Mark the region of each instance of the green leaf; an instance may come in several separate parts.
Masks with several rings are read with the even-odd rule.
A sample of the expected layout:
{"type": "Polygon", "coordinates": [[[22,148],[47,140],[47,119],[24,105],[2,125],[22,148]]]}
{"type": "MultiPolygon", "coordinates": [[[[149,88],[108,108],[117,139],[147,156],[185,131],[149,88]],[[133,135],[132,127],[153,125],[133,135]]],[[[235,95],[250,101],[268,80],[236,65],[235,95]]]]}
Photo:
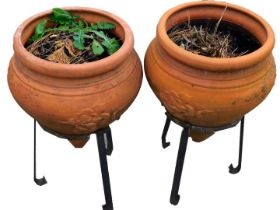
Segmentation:
{"type": "Polygon", "coordinates": [[[76,25],[79,23],[75,22],[75,19],[80,19],[80,17],[79,16],[75,16],[71,14],[71,13],[60,8],[53,8],[52,10],[53,14],[51,16],[50,14],[50,19],[55,22],[62,25],[76,25]]]}
{"type": "Polygon", "coordinates": [[[108,38],[104,33],[103,31],[93,31],[96,35],[105,40],[105,39],[109,39],[108,38]]]}
{"type": "Polygon", "coordinates": [[[120,48],[120,45],[119,41],[114,38],[110,38],[105,35],[103,31],[94,31],[94,33],[98,36],[103,39],[102,44],[104,46],[105,46],[107,51],[109,55],[111,55],[115,52],[120,48]]]}
{"type": "Polygon", "coordinates": [[[110,39],[109,38],[109,43],[108,40],[104,40],[102,43],[102,45],[104,45],[107,49],[108,54],[111,55],[117,51],[120,47],[120,45],[119,41],[114,38],[110,39]]]}
{"type": "Polygon", "coordinates": [[[46,27],[47,22],[49,21],[46,20],[41,21],[37,26],[36,26],[34,35],[31,37],[31,41],[35,41],[41,38],[42,38],[45,33],[46,27]]]}
{"type": "Polygon", "coordinates": [[[74,46],[78,49],[83,50],[85,49],[84,42],[85,44],[85,35],[83,31],[81,30],[79,30],[78,33],[77,32],[75,36],[73,36],[74,42],[73,41],[74,46]]]}
{"type": "Polygon", "coordinates": [[[97,30],[98,28],[98,26],[97,25],[92,23],[90,26],[92,30],[97,30]]]}
{"type": "Polygon", "coordinates": [[[63,19],[55,18],[53,14],[52,13],[49,17],[50,20],[60,25],[72,25],[74,21],[72,20],[67,20],[63,19]]]}
{"type": "Polygon", "coordinates": [[[103,22],[98,22],[97,25],[98,29],[103,30],[112,30],[116,28],[116,27],[113,23],[103,22]]]}
{"type": "Polygon", "coordinates": [[[57,31],[69,31],[69,32],[73,29],[68,28],[70,27],[66,25],[62,25],[60,26],[59,26],[55,28],[48,28],[44,31],[46,32],[57,31]]]}
{"type": "Polygon", "coordinates": [[[69,12],[64,10],[60,8],[53,8],[52,10],[54,17],[55,18],[61,20],[61,19],[66,20],[72,20],[73,18],[73,17],[69,12]]]}
{"type": "Polygon", "coordinates": [[[82,20],[81,19],[78,23],[78,28],[82,29],[84,26],[84,24],[82,20]]]}
{"type": "Polygon", "coordinates": [[[104,52],[104,48],[103,47],[98,41],[94,39],[92,43],[92,51],[96,56],[97,54],[97,56],[102,54],[104,52]]]}

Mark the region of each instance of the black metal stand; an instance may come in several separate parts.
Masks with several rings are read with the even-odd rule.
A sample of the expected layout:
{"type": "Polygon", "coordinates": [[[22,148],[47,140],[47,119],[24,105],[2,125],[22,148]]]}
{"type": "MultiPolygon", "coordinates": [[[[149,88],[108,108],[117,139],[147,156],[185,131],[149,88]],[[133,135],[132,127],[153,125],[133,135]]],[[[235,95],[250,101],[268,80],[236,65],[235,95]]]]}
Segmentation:
{"type": "MultiPolygon", "coordinates": [[[[98,149],[99,153],[100,164],[102,175],[104,192],[106,203],[107,204],[103,205],[103,210],[113,210],[113,204],[111,192],[110,180],[108,166],[107,160],[107,156],[111,155],[113,151],[113,144],[111,130],[109,126],[106,127],[97,131],[96,132],[98,149]]],[[[41,186],[47,183],[45,177],[41,178],[37,178],[36,175],[37,171],[36,173],[37,168],[36,167],[36,121],[34,118],[34,180],[37,185],[41,186]]]]}
{"type": "Polygon", "coordinates": [[[45,177],[44,176],[41,178],[37,178],[37,163],[36,148],[36,121],[34,118],[34,181],[37,185],[41,186],[47,184],[47,181],[45,177]]]}
{"type": "Polygon", "coordinates": [[[96,132],[97,138],[97,142],[99,153],[100,164],[102,173],[103,183],[104,192],[106,203],[103,207],[104,210],[113,210],[113,205],[111,192],[110,181],[109,173],[108,169],[107,158],[106,156],[111,154],[113,150],[113,147],[111,133],[111,132],[109,125],[106,129],[102,129],[96,132]]]}
{"type": "Polygon", "coordinates": [[[232,174],[236,174],[240,172],[242,163],[242,158],[243,148],[243,144],[244,128],[244,123],[245,119],[244,116],[241,120],[240,129],[240,136],[239,151],[239,155],[238,166],[234,168],[232,163],[229,167],[229,172],[232,174]]]}
{"type": "Polygon", "coordinates": [[[164,149],[168,147],[169,145],[170,147],[170,142],[167,142],[166,139],[167,134],[170,126],[171,120],[171,119],[167,117],[166,120],[164,128],[162,135],[162,146],[164,149]]]}
{"type": "MultiPolygon", "coordinates": [[[[180,199],[180,195],[178,194],[179,190],[184,163],[185,156],[187,147],[190,130],[193,129],[200,130],[205,132],[212,131],[218,131],[233,127],[237,125],[239,121],[233,123],[225,126],[212,128],[206,128],[197,126],[187,123],[182,122],[177,119],[167,112],[166,115],[167,116],[165,124],[162,135],[162,146],[164,149],[170,146],[170,142],[167,142],[166,138],[170,125],[171,121],[172,121],[182,127],[183,129],[181,134],[180,143],[177,159],[173,182],[170,199],[170,203],[174,205],[177,205],[180,199]]],[[[244,127],[244,121],[245,117],[244,116],[241,120],[240,127],[240,135],[239,158],[238,165],[235,169],[232,164],[229,167],[229,172],[233,174],[235,174],[239,172],[241,168],[242,158],[243,141],[244,127]]]]}
{"type": "Polygon", "coordinates": [[[173,184],[170,199],[170,203],[174,205],[177,205],[180,199],[180,195],[178,194],[181,180],[182,171],[183,169],[185,156],[187,147],[189,132],[189,128],[186,128],[184,127],[181,134],[180,143],[177,159],[175,171],[173,180],[173,184]]]}

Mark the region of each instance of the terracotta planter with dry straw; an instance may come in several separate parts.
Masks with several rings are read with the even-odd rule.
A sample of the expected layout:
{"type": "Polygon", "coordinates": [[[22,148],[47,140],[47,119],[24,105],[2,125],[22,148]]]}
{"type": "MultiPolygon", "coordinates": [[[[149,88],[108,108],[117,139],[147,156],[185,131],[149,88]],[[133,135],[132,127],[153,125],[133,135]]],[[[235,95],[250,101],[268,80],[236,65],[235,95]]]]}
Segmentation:
{"type": "MultiPolygon", "coordinates": [[[[262,18],[256,14],[242,7],[223,2],[205,1],[193,2],[180,5],[166,12],[161,18],[158,24],[156,36],[147,50],[145,58],[145,67],[146,75],[150,85],[154,92],[168,112],[178,119],[184,122],[203,127],[215,127],[227,125],[239,120],[245,115],[261,103],[267,96],[271,90],[275,80],[276,72],[275,64],[272,52],[275,40],[273,32],[268,23],[262,18]],[[231,58],[212,58],[195,54],[187,51],[176,45],[168,36],[167,31],[176,25],[186,21],[190,18],[190,21],[213,20],[218,21],[225,8],[227,8],[223,16],[223,21],[242,28],[251,33],[251,35],[257,39],[260,44],[258,49],[248,54],[242,56],[231,58]]],[[[193,140],[200,141],[208,137],[192,132],[193,140]]]]}

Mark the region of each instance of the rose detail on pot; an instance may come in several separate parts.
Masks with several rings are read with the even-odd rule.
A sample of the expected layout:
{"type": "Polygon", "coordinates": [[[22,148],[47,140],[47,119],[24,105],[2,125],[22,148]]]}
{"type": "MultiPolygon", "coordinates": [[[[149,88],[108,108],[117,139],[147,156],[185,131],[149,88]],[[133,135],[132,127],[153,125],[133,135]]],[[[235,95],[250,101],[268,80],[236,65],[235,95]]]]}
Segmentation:
{"type": "Polygon", "coordinates": [[[122,111],[126,109],[121,109],[117,111],[111,112],[98,112],[98,113],[94,110],[98,109],[95,107],[91,107],[93,108],[88,108],[80,112],[75,114],[75,116],[67,120],[61,122],[61,124],[69,125],[73,127],[73,131],[77,133],[85,133],[89,131],[90,130],[96,130],[99,128],[105,127],[107,125],[120,118],[120,115],[124,112],[122,111]]]}
{"type": "Polygon", "coordinates": [[[180,117],[181,115],[184,119],[188,119],[188,117],[201,118],[203,118],[205,115],[210,114],[216,112],[213,110],[204,109],[200,109],[198,108],[193,106],[186,101],[184,101],[184,97],[185,98],[183,93],[179,93],[166,90],[162,90],[159,94],[163,104],[166,108],[172,112],[180,113],[180,117]]]}

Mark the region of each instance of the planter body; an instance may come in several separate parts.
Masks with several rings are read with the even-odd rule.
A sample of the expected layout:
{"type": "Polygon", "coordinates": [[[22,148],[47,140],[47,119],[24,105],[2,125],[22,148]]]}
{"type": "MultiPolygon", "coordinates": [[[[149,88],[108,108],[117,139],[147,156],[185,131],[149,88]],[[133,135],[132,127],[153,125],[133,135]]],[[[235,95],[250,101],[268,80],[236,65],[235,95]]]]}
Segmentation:
{"type": "Polygon", "coordinates": [[[80,148],[88,139],[88,135],[98,130],[107,126],[114,121],[118,119],[134,100],[140,88],[142,79],[142,70],[139,58],[133,48],[133,35],[128,25],[121,19],[109,13],[100,10],[85,8],[76,8],[65,8],[90,22],[109,21],[116,24],[115,34],[121,39],[123,43],[122,47],[115,53],[108,57],[98,61],[85,64],[58,64],[49,62],[36,57],[25,50],[24,45],[33,32],[36,25],[43,19],[47,18],[51,11],[44,12],[29,19],[22,24],[15,33],[14,40],[14,49],[15,53],[10,62],[8,74],[8,81],[11,92],[17,102],[24,110],[38,121],[44,129],[61,137],[65,137],[72,141],[73,145],[80,148]]]}
{"type": "MultiPolygon", "coordinates": [[[[158,24],[156,37],[151,43],[147,50],[145,58],[145,72],[150,85],[156,95],[168,111],[179,120],[199,126],[208,127],[215,127],[227,125],[241,119],[247,113],[253,109],[264,100],[269,93],[274,83],[276,74],[275,62],[272,55],[272,51],[274,44],[274,35],[272,30],[268,24],[259,16],[243,8],[223,2],[214,2],[204,1],[202,2],[194,2],[181,5],[170,10],[163,15],[158,24]],[[168,38],[167,31],[174,26],[188,20],[189,16],[193,20],[199,20],[208,19],[219,20],[223,11],[227,5],[227,9],[224,15],[223,20],[240,26],[253,34],[261,43],[261,47],[257,50],[247,55],[234,58],[210,58],[190,53],[179,47],[168,38]]],[[[206,136],[199,136],[196,132],[196,136],[192,136],[194,140],[199,141],[205,139],[206,136]]]]}

